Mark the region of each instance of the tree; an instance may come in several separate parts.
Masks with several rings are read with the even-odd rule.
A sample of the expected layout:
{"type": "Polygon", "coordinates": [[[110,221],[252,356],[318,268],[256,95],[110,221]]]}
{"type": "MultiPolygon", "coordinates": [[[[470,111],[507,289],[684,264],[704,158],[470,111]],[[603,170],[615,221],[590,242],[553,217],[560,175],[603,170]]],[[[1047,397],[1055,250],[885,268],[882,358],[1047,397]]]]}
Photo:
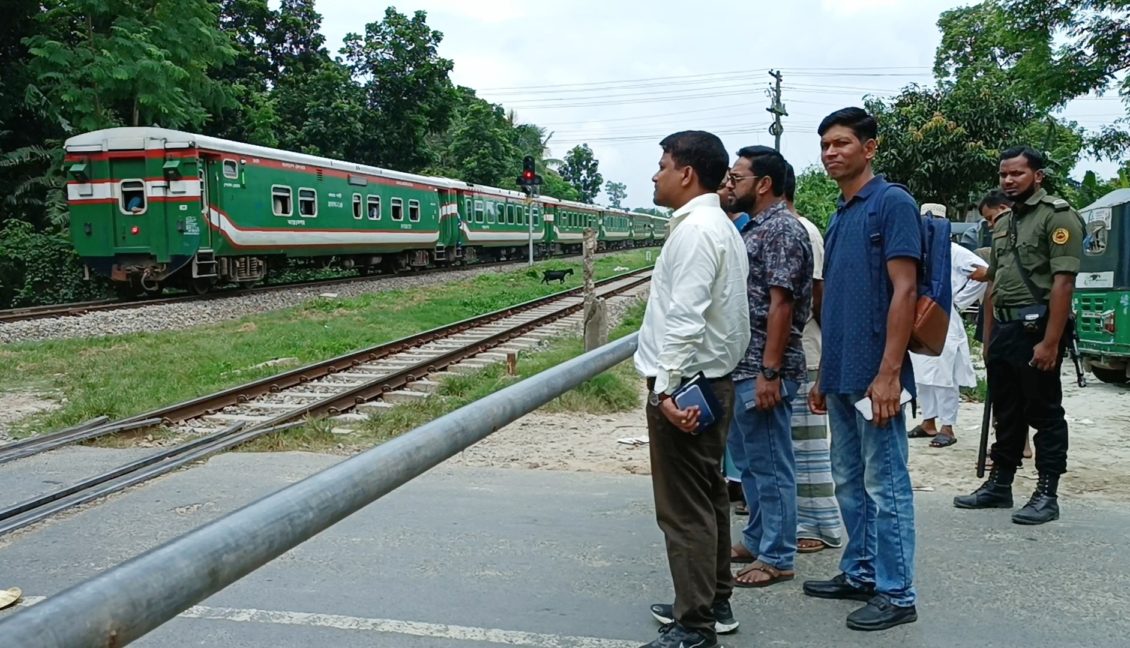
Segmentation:
{"type": "Polygon", "coordinates": [[[476,97],[458,112],[451,130],[448,148],[449,158],[453,160],[458,178],[472,183],[498,186],[506,181],[513,182],[512,176],[516,176],[520,169],[518,152],[512,143],[508,125],[503,109],[476,97]]]}
{"type": "Polygon", "coordinates": [[[285,70],[272,92],[270,105],[277,124],[277,144],[279,148],[339,159],[348,159],[352,152],[363,146],[368,136],[365,129],[365,99],[363,90],[354,82],[348,68],[326,56],[314,70],[295,69],[285,70]]]}
{"type": "Polygon", "coordinates": [[[627,189],[626,184],[612,181],[608,181],[605,187],[605,192],[607,193],[610,207],[619,209],[622,208],[622,202],[627,198],[627,189]]]}
{"type": "Polygon", "coordinates": [[[88,131],[115,125],[158,125],[174,128],[199,128],[208,117],[209,111],[226,105],[229,96],[209,74],[236,54],[225,35],[218,29],[216,5],[209,0],[152,0],[146,3],[121,2],[109,3],[102,0],[48,0],[38,17],[42,30],[27,40],[31,59],[29,68],[36,80],[25,92],[32,106],[71,133],[88,131]]]}
{"type": "Polygon", "coordinates": [[[794,204],[797,212],[812,221],[822,232],[826,230],[828,224],[837,207],[837,201],[841,192],[836,182],[825,173],[823,169],[817,166],[810,166],[802,171],[797,177],[797,184],[794,204]]]}
{"type": "Polygon", "coordinates": [[[453,62],[438,55],[438,47],[444,35],[426,25],[426,12],[417,11],[411,19],[389,6],[382,21],[367,24],[364,37],[353,32],[346,36],[342,54],[355,75],[363,80],[367,111],[365,127],[370,138],[353,153],[354,160],[409,171],[416,171],[429,165],[437,156],[428,146],[428,134],[446,130],[456,105],[457,95],[449,77],[453,62]]]}
{"type": "Polygon", "coordinates": [[[600,164],[595,158],[591,149],[587,144],[581,144],[571,149],[566,155],[560,169],[560,175],[577,190],[583,202],[593,202],[600,191],[603,184],[603,178],[598,170],[600,164]]]}
{"type": "Polygon", "coordinates": [[[893,180],[907,185],[920,202],[940,202],[959,212],[996,177],[1000,150],[1020,141],[1022,132],[1035,120],[1032,108],[1005,88],[998,87],[985,78],[966,78],[954,83],[942,82],[935,87],[909,86],[890,101],[870,99],[865,103],[880,124],[879,149],[875,161],[875,168],[893,180]]]}
{"type": "MultiPolygon", "coordinates": [[[[1025,99],[1040,114],[1060,108],[1072,99],[1092,92],[1099,93],[1112,87],[1120,78],[1123,97],[1130,98],[1130,77],[1125,74],[1130,67],[1130,2],[1123,0],[987,0],[979,4],[943,12],[938,23],[943,35],[935,58],[935,74],[940,80],[952,82],[984,79],[1025,99]]],[[[1130,147],[1130,136],[1123,118],[1089,135],[1088,144],[1091,151],[1099,156],[1116,157],[1130,147]]]]}

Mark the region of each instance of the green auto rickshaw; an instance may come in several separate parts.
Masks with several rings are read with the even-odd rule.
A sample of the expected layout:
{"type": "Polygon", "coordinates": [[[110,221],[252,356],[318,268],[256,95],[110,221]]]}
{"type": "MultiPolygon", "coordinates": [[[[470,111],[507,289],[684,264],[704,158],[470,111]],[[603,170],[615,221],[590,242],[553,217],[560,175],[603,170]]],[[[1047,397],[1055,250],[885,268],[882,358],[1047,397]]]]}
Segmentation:
{"type": "Polygon", "coordinates": [[[1074,295],[1074,305],[1079,337],[1079,350],[1085,367],[1101,381],[1122,384],[1130,382],[1130,187],[1109,193],[1079,212],[1085,223],[1084,249],[1074,295]]]}

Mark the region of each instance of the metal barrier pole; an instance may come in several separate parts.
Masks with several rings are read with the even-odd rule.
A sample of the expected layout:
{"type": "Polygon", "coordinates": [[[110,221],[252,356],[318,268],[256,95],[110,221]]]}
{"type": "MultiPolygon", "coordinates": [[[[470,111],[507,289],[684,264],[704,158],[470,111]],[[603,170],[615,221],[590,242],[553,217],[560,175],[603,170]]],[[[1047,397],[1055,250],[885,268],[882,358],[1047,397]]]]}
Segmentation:
{"type": "Polygon", "coordinates": [[[39,648],[118,647],[134,641],[176,615],[511,422],[630,357],[638,344],[635,333],[522,381],[248,505],[0,621],[0,637],[5,648],[39,648]]]}

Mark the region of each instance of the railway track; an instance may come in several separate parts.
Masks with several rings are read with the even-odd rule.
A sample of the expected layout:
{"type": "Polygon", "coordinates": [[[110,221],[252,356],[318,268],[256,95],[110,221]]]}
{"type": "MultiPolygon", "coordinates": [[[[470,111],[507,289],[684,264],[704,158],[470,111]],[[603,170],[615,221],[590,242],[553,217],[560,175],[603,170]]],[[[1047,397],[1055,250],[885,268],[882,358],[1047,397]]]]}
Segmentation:
{"type": "MultiPolygon", "coordinates": [[[[580,287],[283,373],[223,391],[114,422],[97,419],[55,433],[0,446],[0,464],[73,443],[121,432],[167,425],[188,436],[191,440],[43,495],[0,509],[0,536],[25,527],[72,508],[116,492],[261,437],[304,424],[309,418],[326,416],[343,425],[365,419],[370,411],[391,407],[394,401],[427,397],[443,376],[476,370],[506,358],[507,354],[559,334],[584,307],[580,287]]],[[[598,282],[597,295],[606,298],[632,289],[650,280],[650,269],[643,269],[598,282]]]]}
{"type": "MultiPolygon", "coordinates": [[[[508,266],[526,262],[525,259],[499,262],[481,263],[453,268],[432,268],[400,274],[385,274],[363,275],[324,280],[225,289],[201,295],[183,294],[160,297],[153,296],[127,300],[115,299],[105,299],[54,305],[34,306],[0,310],[0,323],[7,323],[49,318],[78,316],[93,312],[118,310],[168,304],[183,303],[245,296],[280,290],[330,287],[365,281],[375,281],[397,277],[418,276],[448,271],[453,269],[468,270],[508,266]]],[[[602,251],[599,255],[621,252],[625,250],[602,251]]]]}

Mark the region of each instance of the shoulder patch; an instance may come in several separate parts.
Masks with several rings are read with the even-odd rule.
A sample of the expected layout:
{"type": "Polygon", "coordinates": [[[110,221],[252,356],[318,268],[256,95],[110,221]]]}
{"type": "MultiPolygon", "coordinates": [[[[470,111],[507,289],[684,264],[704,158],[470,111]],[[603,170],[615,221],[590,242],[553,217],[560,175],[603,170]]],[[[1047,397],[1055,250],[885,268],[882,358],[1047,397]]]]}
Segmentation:
{"type": "Polygon", "coordinates": [[[1057,245],[1065,245],[1070,239],[1070,234],[1067,228],[1060,227],[1055,229],[1052,234],[1051,239],[1052,242],[1057,245]]]}
{"type": "Polygon", "coordinates": [[[1053,207],[1057,212],[1062,211],[1066,211],[1071,208],[1069,203],[1065,200],[1061,198],[1056,198],[1052,203],[1053,207]]]}

